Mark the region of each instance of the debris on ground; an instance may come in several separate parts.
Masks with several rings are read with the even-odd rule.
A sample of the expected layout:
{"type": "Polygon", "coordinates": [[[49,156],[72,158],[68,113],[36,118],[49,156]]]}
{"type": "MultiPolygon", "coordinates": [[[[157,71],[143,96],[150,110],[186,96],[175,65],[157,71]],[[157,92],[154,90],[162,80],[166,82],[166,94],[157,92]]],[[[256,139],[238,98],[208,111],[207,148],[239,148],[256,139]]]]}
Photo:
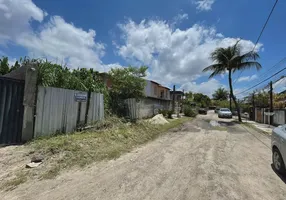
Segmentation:
{"type": "Polygon", "coordinates": [[[44,160],[44,156],[40,155],[36,155],[31,158],[31,162],[36,162],[34,163],[42,162],[44,160]]]}
{"type": "Polygon", "coordinates": [[[210,125],[216,127],[221,125],[216,121],[215,120],[211,120],[210,123],[210,125]]]}
{"type": "Polygon", "coordinates": [[[166,124],[170,122],[166,120],[162,114],[159,114],[155,116],[149,120],[149,123],[154,124],[166,124]]]}
{"type": "Polygon", "coordinates": [[[26,166],[26,168],[35,168],[39,166],[39,165],[43,163],[41,162],[30,162],[32,163],[28,163],[26,166]]]}

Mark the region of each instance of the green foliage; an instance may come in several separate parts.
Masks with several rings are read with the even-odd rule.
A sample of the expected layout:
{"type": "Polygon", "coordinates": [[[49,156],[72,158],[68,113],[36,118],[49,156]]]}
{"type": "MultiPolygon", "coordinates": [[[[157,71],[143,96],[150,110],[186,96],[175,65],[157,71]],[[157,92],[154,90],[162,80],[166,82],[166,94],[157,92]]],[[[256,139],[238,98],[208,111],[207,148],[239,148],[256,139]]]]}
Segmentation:
{"type": "Polygon", "coordinates": [[[270,103],[269,104],[270,98],[269,93],[265,92],[260,92],[256,95],[255,96],[255,106],[260,107],[265,107],[263,108],[269,107],[270,103]]]}
{"type": "Polygon", "coordinates": [[[196,110],[189,106],[184,106],[184,115],[188,117],[196,117],[197,113],[198,114],[196,110]]]}
{"type": "Polygon", "coordinates": [[[198,106],[203,107],[209,107],[211,103],[211,100],[208,96],[201,93],[196,93],[193,95],[194,99],[193,97],[194,102],[196,102],[198,106]]]}
{"type": "Polygon", "coordinates": [[[217,100],[213,100],[212,102],[212,106],[213,105],[220,108],[229,108],[229,104],[230,104],[228,100],[222,100],[224,101],[217,100]]]}
{"type": "Polygon", "coordinates": [[[214,93],[213,96],[212,94],[214,100],[221,100],[219,101],[227,100],[229,95],[228,91],[226,89],[222,88],[218,88],[214,93]]]}
{"type": "Polygon", "coordinates": [[[8,73],[9,73],[10,70],[8,61],[8,57],[2,57],[2,59],[0,59],[0,75],[4,75],[8,73]]]}
{"type": "Polygon", "coordinates": [[[138,99],[142,97],[144,97],[144,90],[146,82],[146,81],[142,78],[146,76],[146,72],[148,68],[144,66],[138,68],[134,67],[120,68],[116,69],[112,69],[109,73],[112,83],[112,87],[110,91],[109,90],[110,98],[110,107],[114,113],[120,116],[124,115],[124,100],[130,98],[134,98],[138,99]]]}
{"type": "Polygon", "coordinates": [[[171,110],[167,110],[167,117],[170,119],[172,119],[172,116],[174,112],[171,110]]]}
{"type": "Polygon", "coordinates": [[[167,116],[168,114],[168,110],[161,110],[159,109],[158,113],[164,115],[162,116],[167,116]]]}
{"type": "Polygon", "coordinates": [[[17,69],[21,66],[17,60],[14,65],[9,66],[9,62],[8,57],[2,57],[2,59],[0,59],[0,75],[4,75],[9,73],[17,69]]]}

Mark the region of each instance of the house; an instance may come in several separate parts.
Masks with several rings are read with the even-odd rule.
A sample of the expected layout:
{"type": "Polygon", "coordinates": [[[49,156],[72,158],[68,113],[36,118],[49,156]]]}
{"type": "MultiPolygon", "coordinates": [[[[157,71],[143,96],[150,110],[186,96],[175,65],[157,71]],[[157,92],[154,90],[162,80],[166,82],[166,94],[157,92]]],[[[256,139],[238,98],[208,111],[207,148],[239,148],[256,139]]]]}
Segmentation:
{"type": "Polygon", "coordinates": [[[180,91],[171,91],[170,93],[170,97],[173,101],[173,96],[175,96],[175,101],[180,102],[183,100],[184,96],[184,92],[180,91]]]}
{"type": "Polygon", "coordinates": [[[162,85],[154,81],[148,80],[146,80],[146,85],[144,91],[145,94],[145,98],[141,98],[140,101],[140,118],[145,118],[150,117],[156,114],[157,114],[159,109],[164,110],[169,110],[171,109],[171,105],[170,90],[169,88],[162,85]]]}
{"type": "Polygon", "coordinates": [[[170,89],[154,81],[148,80],[146,80],[145,93],[146,97],[159,99],[164,100],[171,100],[170,97],[170,89]]]}

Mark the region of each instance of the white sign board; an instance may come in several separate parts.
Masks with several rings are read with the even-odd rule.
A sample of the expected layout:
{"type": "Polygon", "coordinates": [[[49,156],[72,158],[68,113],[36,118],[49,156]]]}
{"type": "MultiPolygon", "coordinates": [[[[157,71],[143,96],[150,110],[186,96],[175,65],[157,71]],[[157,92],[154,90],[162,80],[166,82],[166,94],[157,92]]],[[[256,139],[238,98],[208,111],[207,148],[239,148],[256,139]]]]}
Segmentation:
{"type": "Polygon", "coordinates": [[[74,98],[76,102],[86,102],[87,100],[87,93],[79,92],[77,93],[75,93],[74,98]]]}
{"type": "Polygon", "coordinates": [[[272,112],[265,112],[263,113],[267,116],[272,116],[276,113],[272,112]]]}

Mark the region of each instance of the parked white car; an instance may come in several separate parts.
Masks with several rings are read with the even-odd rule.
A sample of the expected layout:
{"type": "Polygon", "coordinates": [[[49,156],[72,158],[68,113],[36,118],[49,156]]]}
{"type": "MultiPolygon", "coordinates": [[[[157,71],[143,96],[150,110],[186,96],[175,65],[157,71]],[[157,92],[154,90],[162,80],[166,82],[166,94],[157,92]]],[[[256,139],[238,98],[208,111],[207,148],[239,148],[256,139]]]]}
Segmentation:
{"type": "Polygon", "coordinates": [[[218,117],[221,118],[232,118],[232,112],[227,108],[220,108],[220,110],[218,112],[218,117]]]}
{"type": "Polygon", "coordinates": [[[286,124],[273,129],[271,138],[272,154],[273,165],[275,170],[280,173],[285,173],[286,171],[285,167],[286,155],[286,124]]]}

